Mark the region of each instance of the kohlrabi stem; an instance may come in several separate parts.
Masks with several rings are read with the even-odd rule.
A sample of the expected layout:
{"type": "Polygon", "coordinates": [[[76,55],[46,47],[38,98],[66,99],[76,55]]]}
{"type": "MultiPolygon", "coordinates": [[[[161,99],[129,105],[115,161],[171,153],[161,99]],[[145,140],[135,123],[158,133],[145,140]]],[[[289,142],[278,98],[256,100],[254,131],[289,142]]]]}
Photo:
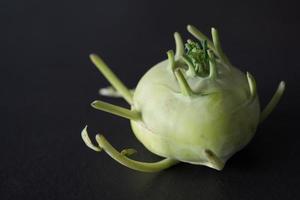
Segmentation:
{"type": "Polygon", "coordinates": [[[112,105],[112,104],[97,100],[97,101],[92,102],[91,105],[93,108],[107,112],[111,113],[112,114],[126,118],[132,120],[139,120],[141,117],[140,112],[132,110],[127,109],[119,106],[112,105]]]}
{"type": "Polygon", "coordinates": [[[103,150],[110,156],[115,160],[121,164],[127,167],[138,171],[147,172],[155,172],[163,170],[168,168],[180,162],[178,161],[170,158],[166,158],[160,161],[151,163],[143,162],[136,161],[125,156],[130,155],[131,155],[136,152],[134,149],[124,149],[121,153],[116,150],[105,138],[104,136],[100,135],[96,135],[96,140],[99,146],[99,147],[96,146],[92,144],[87,131],[87,127],[85,127],[82,132],[82,137],[86,145],[90,148],[98,152],[102,150],[103,150]]]}
{"type": "Polygon", "coordinates": [[[284,92],[285,88],[285,82],[283,81],[281,81],[277,89],[269,103],[267,105],[261,113],[260,119],[260,123],[264,121],[266,119],[276,106],[281,98],[284,92]]]}
{"type": "Polygon", "coordinates": [[[216,61],[214,55],[211,51],[212,50],[208,50],[209,62],[209,78],[214,79],[218,78],[217,77],[217,70],[216,61]]]}
{"type": "Polygon", "coordinates": [[[214,46],[216,50],[216,51],[219,56],[226,64],[231,66],[231,64],[229,60],[223,51],[221,47],[221,43],[219,37],[218,31],[214,28],[211,28],[211,32],[214,46]]]}
{"type": "Polygon", "coordinates": [[[193,92],[184,76],[182,73],[180,68],[179,68],[175,70],[175,75],[178,81],[179,86],[181,90],[181,93],[186,96],[192,96],[193,94],[193,92]]]}
{"type": "Polygon", "coordinates": [[[175,32],[174,35],[175,43],[176,47],[176,51],[175,55],[176,59],[179,59],[184,53],[184,45],[181,37],[179,33],[177,32],[175,32]]]}
{"type": "Polygon", "coordinates": [[[255,99],[257,94],[256,87],[256,83],[254,78],[248,71],[246,74],[249,86],[250,94],[250,102],[251,102],[255,99]]]}
{"type": "Polygon", "coordinates": [[[91,53],[90,58],[95,65],[98,69],[112,85],[123,97],[131,106],[133,103],[132,94],[129,90],[119,79],[111,70],[100,57],[94,54],[92,54],[91,53]]]}
{"type": "Polygon", "coordinates": [[[205,154],[210,162],[211,163],[212,163],[214,168],[218,170],[222,170],[224,166],[224,162],[219,159],[211,150],[206,149],[205,152],[205,154]]]}

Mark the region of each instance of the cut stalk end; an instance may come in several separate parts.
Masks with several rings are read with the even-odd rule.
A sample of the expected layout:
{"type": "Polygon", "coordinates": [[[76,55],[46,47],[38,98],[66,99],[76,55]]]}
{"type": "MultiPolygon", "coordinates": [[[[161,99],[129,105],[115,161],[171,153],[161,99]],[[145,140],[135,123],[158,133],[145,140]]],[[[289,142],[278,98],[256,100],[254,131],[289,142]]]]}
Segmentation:
{"type": "Polygon", "coordinates": [[[94,145],[91,141],[88,135],[87,128],[87,126],[84,126],[86,127],[82,130],[81,135],[82,138],[85,144],[91,149],[95,151],[100,152],[102,149],[94,145]]]}
{"type": "Polygon", "coordinates": [[[219,171],[223,169],[225,164],[224,163],[221,159],[220,159],[210,150],[206,149],[204,152],[208,160],[212,165],[213,168],[219,170],[219,171]]]}
{"type": "Polygon", "coordinates": [[[137,150],[136,150],[132,148],[126,148],[128,149],[124,149],[121,151],[121,155],[128,156],[130,156],[137,153],[137,150]]]}
{"type": "Polygon", "coordinates": [[[248,72],[246,73],[249,86],[250,94],[250,98],[252,102],[255,98],[257,94],[256,85],[256,83],[254,77],[248,72]]]}

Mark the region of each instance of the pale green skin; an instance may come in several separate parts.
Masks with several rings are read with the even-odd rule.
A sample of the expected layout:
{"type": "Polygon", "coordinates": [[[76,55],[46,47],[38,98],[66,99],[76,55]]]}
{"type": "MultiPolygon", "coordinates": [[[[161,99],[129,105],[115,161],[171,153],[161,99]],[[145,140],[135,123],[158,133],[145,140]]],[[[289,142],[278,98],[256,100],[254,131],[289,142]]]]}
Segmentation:
{"type": "Polygon", "coordinates": [[[131,126],[136,136],[139,140],[147,149],[156,154],[161,156],[175,159],[184,162],[209,166],[214,168],[209,161],[204,153],[204,149],[208,149],[215,153],[224,163],[236,152],[243,148],[250,141],[254,134],[259,121],[260,109],[257,95],[254,100],[250,102],[250,94],[248,81],[245,75],[237,69],[232,67],[229,70],[221,64],[217,64],[218,76],[216,80],[211,80],[210,78],[192,77],[186,77],[191,89],[198,94],[190,98],[188,98],[182,95],[175,76],[168,66],[168,59],[157,64],[146,73],[139,82],[136,88],[133,98],[133,109],[141,110],[142,116],[142,120],[138,121],[131,120],[131,126]]]}

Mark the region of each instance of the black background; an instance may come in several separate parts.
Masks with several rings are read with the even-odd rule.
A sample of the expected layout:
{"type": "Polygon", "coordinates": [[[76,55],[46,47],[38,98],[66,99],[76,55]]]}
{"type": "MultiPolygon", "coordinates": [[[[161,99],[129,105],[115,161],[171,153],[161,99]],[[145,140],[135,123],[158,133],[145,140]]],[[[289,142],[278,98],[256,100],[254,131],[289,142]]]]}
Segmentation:
{"type": "Polygon", "coordinates": [[[56,1],[26,0],[1,0],[0,5],[0,103],[1,123],[0,136],[0,199],[171,199],[299,199],[299,167],[299,92],[299,19],[300,15],[296,3],[291,1],[203,1],[122,1],[86,1],[64,0],[56,1]],[[83,127],[88,123],[92,135],[101,132],[116,148],[134,147],[139,151],[135,158],[141,160],[153,161],[159,159],[145,150],[134,137],[127,120],[94,110],[88,105],[94,100],[100,98],[118,105],[127,106],[123,100],[98,97],[97,89],[109,85],[89,60],[88,55],[93,52],[100,54],[122,80],[130,87],[134,87],[145,71],[158,62],[166,58],[166,50],[174,49],[173,32],[178,30],[185,38],[190,37],[186,30],[186,24],[193,24],[208,35],[211,26],[218,28],[224,49],[231,61],[243,71],[249,71],[255,76],[262,105],[266,104],[275,90],[280,80],[286,80],[287,90],[281,102],[269,118],[258,128],[256,136],[246,148],[230,159],[224,170],[220,172],[204,167],[185,164],[180,164],[163,172],[152,174],[136,172],[119,165],[104,153],[96,153],[87,148],[81,140],[80,133],[83,127]]]}

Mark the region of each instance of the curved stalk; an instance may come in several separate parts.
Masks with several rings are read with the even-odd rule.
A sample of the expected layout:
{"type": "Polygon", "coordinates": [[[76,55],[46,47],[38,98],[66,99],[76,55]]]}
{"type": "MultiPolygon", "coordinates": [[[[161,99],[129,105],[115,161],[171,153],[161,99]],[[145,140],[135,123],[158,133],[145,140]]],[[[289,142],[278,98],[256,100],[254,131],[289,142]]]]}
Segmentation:
{"type": "Polygon", "coordinates": [[[127,154],[133,155],[131,154],[136,152],[136,151],[132,149],[126,149],[121,152],[121,153],[116,150],[105,138],[104,136],[100,135],[96,135],[96,140],[99,146],[100,147],[97,147],[91,143],[91,141],[88,135],[87,129],[87,125],[83,130],[82,133],[84,140],[85,144],[90,148],[98,152],[102,150],[103,150],[116,161],[125,166],[134,170],[145,172],[157,172],[168,168],[180,162],[178,161],[170,158],[166,158],[160,161],[151,163],[136,161],[125,156],[129,155],[127,154]]]}
{"type": "Polygon", "coordinates": [[[97,146],[94,145],[91,141],[88,135],[87,128],[89,127],[85,126],[86,127],[82,130],[81,135],[82,138],[85,144],[91,149],[98,152],[99,152],[103,150],[97,146]]]}
{"type": "Polygon", "coordinates": [[[277,89],[269,103],[267,105],[261,113],[260,119],[260,123],[264,121],[270,114],[276,106],[281,98],[285,90],[285,82],[283,81],[281,81],[277,89]]]}
{"type": "Polygon", "coordinates": [[[111,113],[112,114],[126,118],[130,120],[137,120],[141,119],[141,115],[140,112],[132,110],[127,109],[119,106],[112,105],[112,104],[97,100],[91,103],[91,106],[96,109],[111,113]]]}
{"type": "Polygon", "coordinates": [[[166,158],[160,161],[151,163],[136,161],[125,156],[120,153],[106,140],[104,136],[98,134],[97,136],[96,134],[96,140],[100,147],[112,158],[116,161],[125,166],[134,170],[145,172],[157,172],[168,168],[178,163],[179,161],[170,158],[166,158]]]}
{"type": "Polygon", "coordinates": [[[128,103],[132,105],[133,103],[133,98],[132,94],[129,90],[120,80],[111,70],[101,58],[95,54],[91,54],[90,57],[91,60],[95,65],[98,69],[104,76],[112,85],[122,96],[128,103]]]}

